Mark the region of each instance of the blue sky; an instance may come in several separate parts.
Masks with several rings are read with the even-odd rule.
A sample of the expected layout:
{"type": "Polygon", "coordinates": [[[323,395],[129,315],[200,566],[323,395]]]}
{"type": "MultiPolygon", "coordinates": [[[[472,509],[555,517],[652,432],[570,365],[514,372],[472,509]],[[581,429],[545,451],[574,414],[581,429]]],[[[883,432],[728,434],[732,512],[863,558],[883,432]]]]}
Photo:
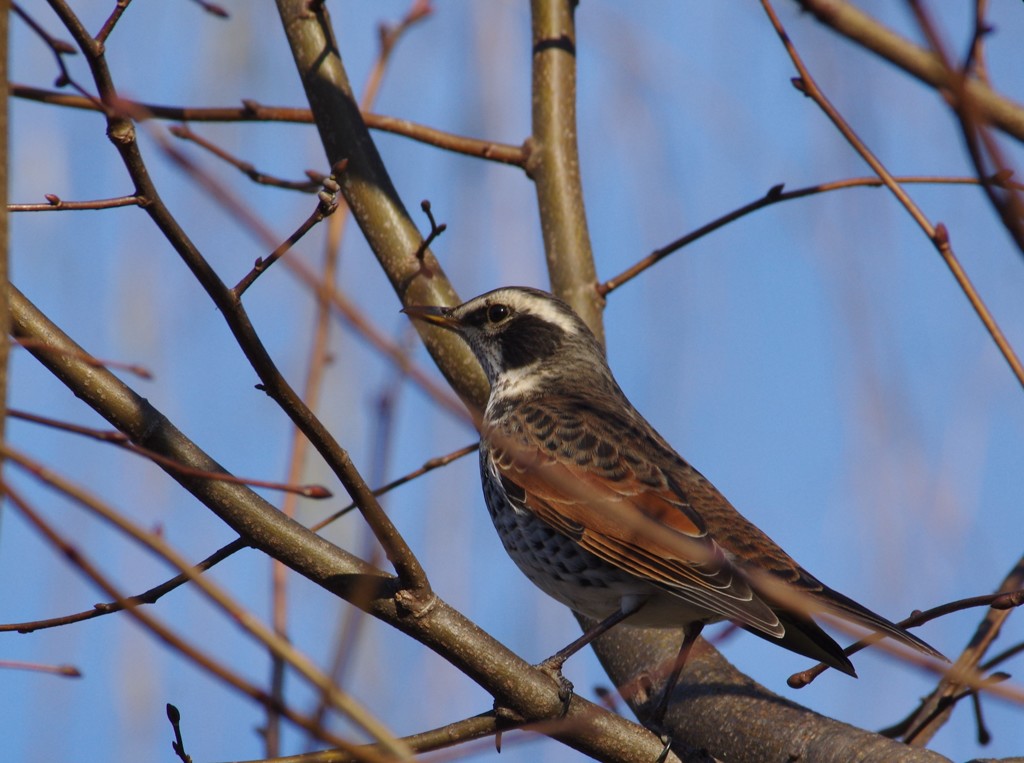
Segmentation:
{"type": "MultiPolygon", "coordinates": [[[[772,206],[701,240],[610,295],[605,316],[610,363],[626,393],[655,426],[738,507],[819,578],[888,617],[993,590],[1020,557],[1024,395],[935,250],[885,191],[857,189],[772,206]]],[[[787,189],[869,173],[817,108],[791,86],[792,66],[758,6],[752,3],[589,2],[578,9],[580,155],[588,218],[599,275],[608,279],[659,246],[785,182],[787,189]]],[[[142,212],[128,210],[16,215],[12,232],[13,280],[26,295],[92,353],[148,366],[153,381],[126,380],[218,460],[237,474],[282,479],[290,437],[287,421],[261,393],[215,309],[142,212]]],[[[31,635],[4,634],[0,646],[3,659],[76,664],[86,676],[78,681],[5,670],[0,698],[0,734],[18,761],[96,753],[112,760],[171,758],[164,702],[182,708],[187,747],[197,761],[260,757],[259,708],[206,678],[122,616],[31,635]]],[[[217,20],[184,1],[132,4],[107,45],[121,94],[170,105],[234,105],[244,97],[275,105],[302,106],[302,92],[271,4],[222,0],[233,19],[217,20]]],[[[456,132],[516,144],[529,134],[529,25],[525,4],[448,2],[400,42],[376,110],[456,132]]],[[[444,598],[525,658],[539,661],[579,633],[572,616],[531,586],[504,556],[484,511],[473,457],[388,496],[386,504],[444,598]]],[[[377,135],[382,154],[410,210],[426,197],[449,229],[433,247],[463,297],[506,284],[547,285],[533,188],[519,170],[440,152],[398,136],[377,135]]],[[[778,11],[819,84],[892,172],[970,175],[957,126],[936,94],[779,2],[778,11]]],[[[395,476],[474,439],[470,431],[411,386],[401,387],[385,464],[377,459],[375,401],[395,372],[349,329],[335,326],[322,416],[365,474],[395,476]]],[[[81,482],[197,560],[233,538],[230,532],[160,472],[138,458],[63,434],[12,421],[11,442],[81,482]]],[[[12,105],[11,201],[100,198],[132,190],[97,116],[15,100],[12,105]]],[[[446,723],[490,708],[490,697],[433,654],[378,623],[366,622],[347,687],[400,734],[446,723]]],[[[768,688],[855,725],[878,729],[903,717],[933,680],[878,653],[856,656],[860,681],[829,674],[797,693],[784,680],[807,661],[740,633],[722,645],[727,657],[768,688]]],[[[1024,347],[1024,265],[977,188],[914,186],[910,191],[932,221],[944,221],[960,259],[1014,347],[1024,347]]],[[[5,511],[0,539],[0,608],[4,621],[35,619],[85,609],[103,598],[34,534],[14,511],[5,511]]],[[[235,282],[265,249],[161,154],[152,122],[142,129],[143,150],[166,202],[226,281],[235,282]]],[[[302,386],[312,300],[282,267],[264,274],[245,301],[271,353],[294,384],[302,386]]],[[[127,590],[142,591],[171,573],[96,521],[19,476],[15,482],[127,590]]],[[[296,179],[306,169],[326,170],[314,128],[294,125],[197,125],[194,129],[269,172],[296,179]]],[[[256,681],[266,681],[266,658],[194,592],[182,590],[162,600],[154,612],[256,681]]],[[[354,225],[343,244],[339,284],[380,328],[408,342],[407,320],[354,225]]],[[[1020,708],[990,698],[984,703],[993,744],[977,747],[969,707],[960,707],[933,747],[954,759],[1021,754],[1020,708]]],[[[376,54],[376,23],[399,18],[407,2],[330,3],[350,78],[360,87],[376,54]]],[[[283,237],[311,212],[312,197],[256,186],[192,146],[183,147],[283,237]]],[[[99,427],[99,420],[23,352],[14,355],[10,397],[16,407],[99,427]]],[[[289,615],[294,643],[325,661],[348,606],[294,578],[289,615]]],[[[987,66],[998,90],[1024,101],[1024,77],[1014,41],[1024,35],[1020,6],[995,3],[987,66]]],[[[221,565],[212,575],[260,615],[268,612],[267,560],[250,551],[221,565]]],[[[22,23],[12,20],[12,80],[47,88],[57,76],[51,56],[22,23]]],[[[925,626],[921,637],[955,657],[981,615],[971,610],[925,626]]],[[[580,757],[553,742],[509,734],[501,759],[568,761],[580,757]]],[[[590,652],[573,658],[566,671],[582,694],[607,681],[590,652]]],[[[873,1],[862,6],[899,32],[918,38],[903,4],[873,1]]],[[[307,475],[339,493],[328,507],[305,501],[299,516],[310,523],[345,500],[315,458],[307,475]]],[[[352,516],[326,533],[348,549],[369,548],[359,520],[352,516]]],[[[967,42],[969,16],[943,7],[942,27],[958,52],[967,42]]],[[[74,2],[90,29],[99,29],[110,2],[74,2]]],[[[53,34],[66,38],[44,2],[22,5],[53,34]]],[[[323,229],[304,240],[293,255],[320,262],[323,229]]],[[[1012,616],[997,649],[1021,641],[1024,629],[1012,616]]],[[[1019,166],[1021,147],[1005,140],[1006,155],[1019,166]]],[[[305,708],[308,694],[292,680],[292,697],[305,708]]],[[[486,743],[472,757],[494,756],[486,743]]]]}

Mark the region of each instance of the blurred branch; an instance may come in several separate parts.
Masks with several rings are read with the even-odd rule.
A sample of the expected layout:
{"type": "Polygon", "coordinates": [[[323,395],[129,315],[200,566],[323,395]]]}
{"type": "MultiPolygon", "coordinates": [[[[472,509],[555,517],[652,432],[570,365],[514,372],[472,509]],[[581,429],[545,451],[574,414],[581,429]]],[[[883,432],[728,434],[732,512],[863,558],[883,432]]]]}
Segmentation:
{"type": "Polygon", "coordinates": [[[0,660],[0,670],[22,670],[71,678],[78,678],[82,677],[81,671],[73,665],[54,665],[5,660],[0,660]]]}
{"type": "MultiPolygon", "coordinates": [[[[173,632],[169,627],[139,608],[126,610],[156,637],[196,664],[210,675],[217,678],[262,704],[273,703],[273,699],[265,692],[229,669],[223,664],[173,632]]],[[[0,480],[0,486],[6,493],[8,499],[31,525],[56,549],[107,595],[117,600],[124,599],[111,581],[83,553],[48,522],[5,480],[0,480]]],[[[359,748],[324,729],[318,727],[307,718],[285,706],[279,706],[279,711],[295,724],[312,732],[329,743],[350,750],[369,763],[384,763],[385,758],[375,751],[359,748]]]]}
{"type": "MultiPolygon", "coordinates": [[[[99,358],[92,356],[82,355],[78,359],[94,367],[112,368],[132,374],[146,380],[151,380],[153,376],[152,372],[138,364],[119,361],[107,358],[99,358]]],[[[18,339],[17,346],[31,350],[38,350],[44,352],[59,352],[64,351],[49,345],[45,342],[26,339],[18,339]]]]}
{"type": "MultiPolygon", "coordinates": [[[[509,725],[498,721],[493,712],[475,716],[440,727],[401,738],[404,743],[417,754],[432,752],[468,742],[493,736],[500,731],[510,729],[509,725]]],[[[279,757],[271,761],[251,761],[248,763],[352,763],[353,759],[352,755],[342,750],[322,750],[303,754],[279,757]]]]}
{"type": "Polygon", "coordinates": [[[274,482],[260,479],[239,477],[224,473],[207,472],[182,465],[160,454],[149,450],[129,441],[128,437],[123,433],[115,430],[103,430],[71,424],[48,417],[12,409],[8,414],[14,418],[73,433],[111,444],[156,462],[166,470],[172,470],[185,475],[208,479],[216,479],[268,489],[281,491],[294,495],[316,499],[326,499],[332,496],[331,492],[321,485],[274,482]]]}
{"type": "Polygon", "coordinates": [[[761,0],[767,15],[799,74],[793,83],[798,90],[812,99],[833,123],[850,145],[882,180],[927,236],[942,258],[1019,382],[1024,387],[1024,367],[967,275],[955,254],[950,243],[948,232],[942,222],[934,226],[907,193],[880,161],[857,135],[820,89],[799,55],[774,11],[770,0],[761,0]]]}
{"type": "MultiPolygon", "coordinates": [[[[316,303],[303,398],[312,409],[317,409],[323,390],[323,381],[329,361],[329,342],[331,323],[331,301],[326,287],[312,290],[316,303]]],[[[365,112],[373,106],[392,53],[406,31],[430,12],[429,2],[416,0],[398,24],[391,26],[381,25],[379,52],[365,87],[360,106],[365,112]]],[[[325,239],[320,283],[329,288],[336,282],[341,246],[350,216],[347,205],[331,219],[325,239]]],[[[272,572],[274,626],[282,633],[286,633],[288,608],[286,604],[287,579],[285,566],[275,561],[272,572]]],[[[288,468],[289,480],[298,479],[306,461],[308,442],[296,428],[291,441],[288,468]]],[[[265,736],[268,756],[279,754],[280,739],[279,724],[276,717],[268,715],[265,736]]],[[[339,654],[344,648],[344,639],[339,638],[328,674],[335,685],[344,685],[339,676],[339,654]]],[[[284,668],[276,660],[272,666],[273,692],[284,694],[284,668]]],[[[357,608],[353,608],[342,616],[344,623],[353,624],[365,622],[364,612],[357,608]]],[[[286,496],[281,508],[287,516],[293,517],[298,503],[292,496],[286,496]]],[[[322,720],[328,709],[327,696],[321,696],[312,717],[322,720]]],[[[404,361],[408,354],[402,353],[400,357],[404,361]]],[[[384,492],[375,489],[375,496],[384,492]]],[[[400,363],[402,369],[407,363],[400,363]]]]}
{"type": "MultiPolygon", "coordinates": [[[[845,0],[794,0],[798,5],[827,27],[887,60],[924,83],[938,90],[949,88],[948,72],[935,55],[900,36],[845,0]]],[[[973,101],[977,104],[984,120],[1020,141],[1024,142],[1024,106],[1002,96],[993,90],[984,82],[970,77],[964,84],[973,101]]]]}
{"type": "MultiPolygon", "coordinates": [[[[35,621],[0,624],[0,632],[16,631],[22,633],[65,625],[121,611],[129,607],[154,603],[164,595],[187,583],[195,574],[180,574],[140,594],[127,597],[122,600],[99,604],[88,610],[64,616],[35,621]]],[[[473,443],[443,456],[428,460],[423,466],[396,479],[375,490],[376,495],[382,495],[427,473],[450,463],[477,450],[477,443],[473,443]]],[[[222,547],[193,567],[194,573],[204,572],[235,553],[251,545],[246,539],[240,538],[222,547]]],[[[316,532],[357,507],[351,503],[318,522],[310,528],[310,532],[316,532]]],[[[193,469],[186,469],[181,472],[195,476],[203,472],[193,469]]],[[[161,455],[162,463],[172,463],[171,459],[161,455]]],[[[246,484],[241,479],[234,484],[246,484]]]]}
{"type": "Polygon", "coordinates": [[[103,46],[90,37],[78,18],[63,0],[51,0],[51,5],[77,43],[88,63],[98,91],[107,108],[107,134],[120,156],[139,193],[148,200],[145,210],[220,311],[240,348],[262,382],[261,387],[307,436],[358,505],[366,522],[372,529],[405,585],[428,602],[431,596],[428,581],[418,561],[378,503],[348,454],[302,401],[280,372],[254,329],[238,296],[227,287],[196,247],[164,204],[148,171],[137,142],[134,125],[129,116],[115,108],[119,98],[106,63],[103,46]]]}
{"type": "MultiPolygon", "coordinates": [[[[949,718],[953,705],[953,698],[965,689],[967,676],[975,674],[986,652],[998,636],[1003,625],[1014,609],[1001,606],[998,598],[995,605],[989,609],[962,653],[933,692],[925,699],[917,710],[908,720],[900,733],[907,744],[920,748],[928,743],[949,718]]],[[[996,594],[1007,594],[1015,592],[1024,587],[1024,557],[1022,557],[999,586],[996,594]]]]}
{"type": "MultiPolygon", "coordinates": [[[[932,50],[946,71],[949,86],[946,97],[959,122],[970,157],[987,198],[999,216],[1005,228],[1015,242],[1020,253],[1024,255],[1024,203],[1016,189],[993,182],[992,178],[1012,176],[1013,170],[1004,158],[966,84],[969,78],[969,60],[961,70],[951,59],[932,19],[919,2],[911,0],[910,4],[919,25],[932,50]]],[[[986,28],[980,16],[980,8],[976,7],[976,22],[972,52],[980,49],[980,40],[986,28]]]]}
{"type": "MultiPolygon", "coordinates": [[[[7,287],[9,276],[10,214],[8,205],[10,163],[9,140],[9,92],[5,86],[0,94],[0,291],[0,377],[0,442],[6,438],[7,428],[8,394],[11,349],[10,324],[10,309],[7,297],[7,287]]],[[[0,82],[8,83],[10,4],[0,5],[0,82]]],[[[0,476],[5,465],[0,460],[0,476]]]]}
{"type": "Polygon", "coordinates": [[[535,182],[538,207],[552,292],[569,303],[603,343],[604,337],[602,313],[604,300],[595,290],[597,279],[582,193],[577,142],[576,95],[576,39],[574,13],[576,4],[571,0],[531,0],[531,17],[533,58],[532,81],[532,134],[528,143],[529,155],[527,170],[535,182]]]}
{"type": "Polygon", "coordinates": [[[186,124],[172,125],[168,131],[179,139],[191,142],[207,151],[223,161],[239,170],[255,183],[290,190],[312,193],[317,191],[323,182],[323,176],[315,177],[316,173],[308,172],[305,180],[297,181],[285,180],[260,171],[250,162],[240,159],[211,141],[197,134],[186,124]]]}
{"type": "MultiPolygon", "coordinates": [[[[326,697],[331,706],[380,743],[383,751],[407,760],[411,752],[397,741],[387,728],[349,695],[338,688],[316,666],[312,660],[266,626],[255,616],[244,608],[208,576],[201,575],[157,533],[145,531],[135,523],[94,496],[23,453],[1,444],[0,453],[48,487],[58,492],[110,525],[185,575],[204,596],[232,622],[289,666],[326,697]]],[[[283,698],[277,697],[270,703],[276,708],[286,706],[283,698]]],[[[94,571],[84,564],[79,566],[96,581],[94,571]]],[[[76,560],[84,560],[84,555],[76,551],[76,560]]],[[[319,728],[319,723],[314,723],[312,728],[319,728]]]]}
{"type": "MultiPolygon", "coordinates": [[[[242,536],[248,544],[278,559],[306,578],[410,636],[436,652],[528,722],[557,717],[564,707],[556,683],[546,674],[529,665],[434,595],[424,608],[397,581],[288,518],[244,485],[201,479],[171,473],[169,475],[242,536]]],[[[151,405],[105,369],[92,367],[78,359],[84,351],[12,286],[10,290],[14,335],[40,339],[69,351],[36,354],[36,358],[90,407],[138,443],[191,466],[209,471],[225,471],[151,405]]],[[[576,725],[571,733],[552,732],[552,736],[585,753],[609,761],[648,763],[659,755],[662,745],[649,731],[574,696],[567,715],[576,725]]],[[[134,617],[144,617],[140,607],[129,610],[134,617]]],[[[112,592],[112,598],[122,600],[120,592],[112,592]]]]}

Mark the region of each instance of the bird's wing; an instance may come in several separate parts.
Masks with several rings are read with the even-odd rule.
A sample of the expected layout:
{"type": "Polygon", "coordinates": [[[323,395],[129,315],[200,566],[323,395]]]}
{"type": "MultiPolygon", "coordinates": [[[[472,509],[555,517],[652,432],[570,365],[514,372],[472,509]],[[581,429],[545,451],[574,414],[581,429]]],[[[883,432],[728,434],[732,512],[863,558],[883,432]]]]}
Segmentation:
{"type": "Polygon", "coordinates": [[[624,411],[597,398],[592,401],[550,397],[521,405],[502,418],[501,427],[484,432],[484,445],[490,448],[497,473],[511,499],[600,558],[668,590],[688,602],[732,620],[763,635],[791,640],[799,629],[834,659],[823,658],[822,652],[787,643],[788,648],[825,661],[848,673],[854,672],[840,649],[808,617],[824,611],[876,630],[933,656],[943,656],[921,639],[818,581],[728,503],[707,479],[688,464],[632,409],[624,411]],[[737,569],[733,559],[743,559],[744,570],[737,569]]]}
{"type": "MultiPolygon", "coordinates": [[[[742,574],[729,561],[722,549],[707,533],[699,516],[687,506],[685,499],[660,470],[614,437],[625,437],[635,446],[636,439],[604,418],[601,424],[573,438],[573,428],[558,433],[557,439],[547,438],[546,416],[537,417],[537,407],[526,404],[503,418],[501,426],[484,429],[484,447],[489,449],[496,472],[509,498],[601,559],[661,587],[711,615],[730,619],[779,639],[785,629],[771,608],[759,597],[742,574]]],[[[559,409],[559,418],[566,415],[564,407],[559,409]]]]}

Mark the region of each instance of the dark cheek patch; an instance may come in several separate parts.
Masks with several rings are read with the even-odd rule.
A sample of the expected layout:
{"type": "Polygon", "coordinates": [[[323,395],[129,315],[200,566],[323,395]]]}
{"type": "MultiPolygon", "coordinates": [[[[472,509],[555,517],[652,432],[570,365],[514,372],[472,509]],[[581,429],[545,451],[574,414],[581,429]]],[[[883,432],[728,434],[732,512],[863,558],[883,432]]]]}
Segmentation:
{"type": "Polygon", "coordinates": [[[505,327],[500,336],[504,366],[509,369],[519,368],[553,355],[561,345],[564,334],[561,328],[550,323],[529,315],[520,315],[511,319],[505,327]]]}

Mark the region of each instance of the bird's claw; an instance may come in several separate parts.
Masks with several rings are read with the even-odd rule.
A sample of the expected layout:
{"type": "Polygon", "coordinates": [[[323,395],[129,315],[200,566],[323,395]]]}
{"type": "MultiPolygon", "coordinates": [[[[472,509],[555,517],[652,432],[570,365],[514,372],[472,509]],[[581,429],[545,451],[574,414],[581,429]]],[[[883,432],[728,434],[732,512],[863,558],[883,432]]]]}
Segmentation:
{"type": "Polygon", "coordinates": [[[664,746],[654,763],[665,763],[668,756],[671,751],[672,742],[673,740],[671,735],[667,733],[661,733],[658,735],[664,746]]]}
{"type": "Polygon", "coordinates": [[[562,673],[562,665],[564,661],[556,658],[550,658],[534,666],[548,675],[555,681],[558,686],[558,695],[562,705],[560,717],[564,717],[568,712],[574,692],[574,685],[562,673]]]}

